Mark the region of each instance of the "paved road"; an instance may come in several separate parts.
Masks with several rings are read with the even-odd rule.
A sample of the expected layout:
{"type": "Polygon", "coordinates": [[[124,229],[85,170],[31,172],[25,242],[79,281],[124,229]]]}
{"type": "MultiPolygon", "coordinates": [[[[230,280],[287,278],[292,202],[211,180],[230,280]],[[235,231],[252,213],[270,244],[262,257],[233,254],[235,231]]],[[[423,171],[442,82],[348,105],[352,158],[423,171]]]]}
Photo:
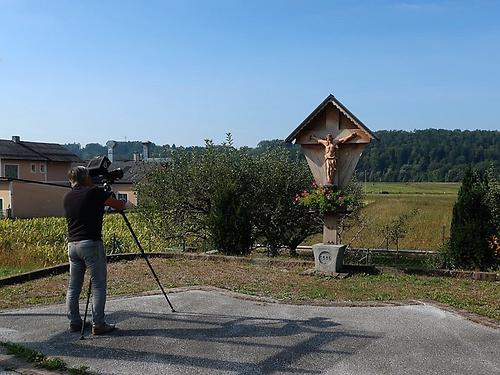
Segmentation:
{"type": "Polygon", "coordinates": [[[63,305],[0,312],[0,340],[20,342],[54,356],[62,357],[71,366],[85,365],[102,374],[358,374],[500,374],[500,331],[468,321],[461,317],[429,305],[390,306],[384,307],[326,307],[289,305],[246,300],[218,291],[191,290],[171,294],[171,299],[178,312],[172,315],[161,296],[151,296],[117,299],[108,302],[109,320],[118,323],[120,329],[113,336],[93,337],[83,341],[78,341],[78,335],[68,333],[63,305]]]}

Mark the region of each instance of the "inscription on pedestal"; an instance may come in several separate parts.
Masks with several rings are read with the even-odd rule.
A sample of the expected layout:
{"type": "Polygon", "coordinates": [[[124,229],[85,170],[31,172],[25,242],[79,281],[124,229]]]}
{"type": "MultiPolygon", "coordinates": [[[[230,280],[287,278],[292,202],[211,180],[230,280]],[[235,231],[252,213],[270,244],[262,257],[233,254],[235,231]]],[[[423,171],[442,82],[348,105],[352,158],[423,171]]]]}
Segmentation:
{"type": "Polygon", "coordinates": [[[319,262],[322,264],[327,264],[331,262],[332,260],[331,254],[329,252],[325,251],[324,251],[319,254],[319,262]]]}

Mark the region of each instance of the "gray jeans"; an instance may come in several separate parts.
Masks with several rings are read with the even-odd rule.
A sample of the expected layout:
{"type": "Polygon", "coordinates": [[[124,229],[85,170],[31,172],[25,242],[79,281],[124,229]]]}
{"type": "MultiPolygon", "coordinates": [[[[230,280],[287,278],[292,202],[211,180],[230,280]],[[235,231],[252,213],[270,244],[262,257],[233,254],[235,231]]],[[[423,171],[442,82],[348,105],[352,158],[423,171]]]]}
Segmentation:
{"type": "Polygon", "coordinates": [[[72,323],[80,323],[82,320],[79,309],[79,299],[83,284],[85,271],[88,267],[90,273],[90,277],[92,282],[92,292],[93,304],[92,309],[93,325],[99,325],[105,322],[104,315],[104,311],[106,300],[107,277],[106,256],[104,247],[102,241],[84,240],[82,241],[68,242],[68,253],[70,264],[70,275],[68,289],[66,298],[68,317],[72,323]]]}

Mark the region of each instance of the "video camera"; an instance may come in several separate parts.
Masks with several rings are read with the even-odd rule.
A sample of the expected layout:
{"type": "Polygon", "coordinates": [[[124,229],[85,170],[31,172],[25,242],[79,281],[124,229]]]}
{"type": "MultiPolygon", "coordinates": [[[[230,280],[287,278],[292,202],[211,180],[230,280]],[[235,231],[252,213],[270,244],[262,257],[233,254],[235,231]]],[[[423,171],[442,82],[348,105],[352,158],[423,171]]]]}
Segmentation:
{"type": "Polygon", "coordinates": [[[87,167],[89,174],[92,178],[93,182],[99,184],[103,184],[106,190],[111,190],[110,185],[114,183],[116,179],[120,179],[123,177],[124,173],[122,169],[118,168],[114,170],[108,170],[112,163],[106,156],[100,156],[96,157],[89,161],[87,167]]]}

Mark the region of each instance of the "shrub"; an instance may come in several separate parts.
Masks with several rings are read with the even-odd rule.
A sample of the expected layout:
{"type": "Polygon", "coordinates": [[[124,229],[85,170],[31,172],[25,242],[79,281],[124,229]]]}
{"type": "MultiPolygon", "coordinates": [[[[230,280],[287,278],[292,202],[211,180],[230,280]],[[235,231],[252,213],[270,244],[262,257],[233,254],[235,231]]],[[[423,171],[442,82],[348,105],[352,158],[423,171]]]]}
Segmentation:
{"type": "Polygon", "coordinates": [[[310,187],[312,179],[311,173],[304,159],[296,161],[290,159],[288,151],[284,148],[268,149],[257,158],[254,183],[257,188],[255,192],[256,215],[254,221],[259,240],[267,247],[271,256],[277,255],[280,248],[287,247],[293,255],[297,247],[309,236],[321,231],[321,220],[317,212],[312,212],[305,206],[296,204],[295,199],[298,193],[310,187]]]}
{"type": "Polygon", "coordinates": [[[253,230],[251,219],[253,203],[253,159],[243,151],[233,147],[231,136],[228,134],[227,142],[218,147],[208,140],[203,150],[177,150],[173,152],[171,162],[160,166],[148,174],[137,187],[143,219],[150,224],[164,241],[176,242],[199,248],[207,242],[227,253],[247,253],[253,241],[253,230]],[[232,242],[238,249],[228,249],[232,242]],[[229,214],[226,219],[223,214],[229,214]]]}
{"type": "Polygon", "coordinates": [[[498,184],[493,171],[486,172],[478,171],[468,168],[465,172],[461,187],[459,191],[457,201],[454,206],[450,234],[450,239],[447,247],[445,260],[446,266],[454,268],[477,269],[496,269],[499,265],[499,258],[490,242],[498,233],[499,228],[498,221],[499,199],[498,184]]]}
{"type": "Polygon", "coordinates": [[[306,208],[294,204],[294,198],[297,193],[310,185],[311,176],[304,161],[299,162],[290,160],[290,154],[283,148],[266,150],[258,155],[252,156],[247,149],[235,149],[229,133],[226,142],[218,146],[207,140],[205,149],[179,150],[173,152],[171,161],[151,171],[137,187],[143,219],[153,227],[165,241],[179,241],[190,246],[201,248],[207,242],[227,254],[247,254],[257,238],[276,253],[280,247],[287,246],[294,250],[308,235],[316,232],[317,224],[311,217],[306,208]]]}
{"type": "Polygon", "coordinates": [[[250,210],[238,196],[240,189],[235,181],[222,185],[214,192],[213,203],[208,218],[208,229],[211,234],[213,244],[225,254],[244,255],[250,253],[253,242],[252,231],[252,219],[250,210]]]}

